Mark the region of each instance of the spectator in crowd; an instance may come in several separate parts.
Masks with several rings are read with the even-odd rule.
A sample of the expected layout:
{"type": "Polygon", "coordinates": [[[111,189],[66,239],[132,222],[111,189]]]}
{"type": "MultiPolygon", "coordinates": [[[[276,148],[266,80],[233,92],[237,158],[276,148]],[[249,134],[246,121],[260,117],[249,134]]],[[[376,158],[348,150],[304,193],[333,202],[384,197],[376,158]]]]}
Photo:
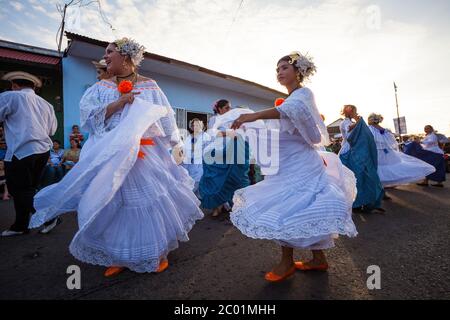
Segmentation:
{"type": "Polygon", "coordinates": [[[64,169],[62,164],[64,155],[64,149],[59,148],[61,144],[59,140],[54,140],[53,147],[50,151],[50,155],[43,175],[41,187],[45,187],[51,184],[56,183],[60,181],[64,175],[64,169]]]}
{"type": "Polygon", "coordinates": [[[84,137],[82,133],[79,130],[79,126],[77,125],[73,125],[72,128],[72,132],[69,137],[70,140],[77,140],[81,145],[84,140],[84,137]]]}
{"type": "Polygon", "coordinates": [[[340,139],[336,139],[336,141],[335,139],[330,147],[331,151],[332,152],[336,154],[339,154],[339,152],[341,148],[341,143],[340,139]]]}
{"type": "Polygon", "coordinates": [[[74,165],[78,162],[80,154],[81,147],[78,140],[74,139],[70,140],[71,147],[70,149],[65,151],[64,154],[62,161],[63,164],[66,172],[73,168],[74,165]]]}

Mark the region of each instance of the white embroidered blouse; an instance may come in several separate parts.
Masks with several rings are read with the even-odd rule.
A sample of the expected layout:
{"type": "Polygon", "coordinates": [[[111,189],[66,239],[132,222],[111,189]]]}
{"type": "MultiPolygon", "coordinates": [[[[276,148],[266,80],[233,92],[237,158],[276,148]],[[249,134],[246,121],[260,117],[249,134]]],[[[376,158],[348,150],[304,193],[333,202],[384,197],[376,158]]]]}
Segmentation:
{"type": "MultiPolygon", "coordinates": [[[[80,102],[80,120],[81,128],[89,133],[89,139],[102,137],[107,132],[115,128],[120,122],[124,114],[124,109],[115,113],[107,119],[105,119],[107,106],[111,103],[119,99],[120,94],[115,83],[108,80],[101,80],[87,89],[80,102]]],[[[150,80],[138,82],[134,84],[133,92],[141,92],[137,97],[153,103],[159,105],[167,107],[168,111],[167,115],[159,120],[157,127],[162,133],[163,142],[170,148],[181,142],[180,136],[174,115],[175,114],[169,103],[167,98],[155,81],[150,79],[150,80]]]]}

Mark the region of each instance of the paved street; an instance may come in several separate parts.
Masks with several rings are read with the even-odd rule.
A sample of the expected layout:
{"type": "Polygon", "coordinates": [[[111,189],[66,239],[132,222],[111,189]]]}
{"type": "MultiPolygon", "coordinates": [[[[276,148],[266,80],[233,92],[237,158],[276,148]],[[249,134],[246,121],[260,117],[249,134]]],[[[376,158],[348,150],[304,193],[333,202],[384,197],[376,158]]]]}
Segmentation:
{"type": "MultiPolygon", "coordinates": [[[[127,271],[112,279],[103,278],[105,268],[80,263],[71,256],[68,246],[77,229],[75,213],[65,214],[63,223],[49,235],[39,235],[35,229],[28,235],[18,237],[0,238],[0,299],[450,299],[450,182],[446,181],[446,188],[420,187],[415,185],[403,186],[389,192],[392,201],[384,201],[385,215],[378,214],[354,215],[359,235],[352,239],[342,237],[337,240],[337,247],[327,253],[331,266],[328,273],[297,273],[287,281],[277,284],[266,283],[263,276],[279,258],[279,248],[271,242],[246,238],[224,218],[216,220],[207,216],[195,226],[190,235],[191,239],[169,255],[170,268],[162,274],[139,274],[127,271]],[[68,290],[66,286],[66,268],[73,263],[81,267],[81,290],[68,290]],[[366,270],[369,265],[378,265],[381,269],[381,290],[368,290],[366,285],[367,275],[366,270]]],[[[0,201],[0,230],[9,227],[13,220],[13,203],[0,201]]],[[[298,258],[309,258],[308,252],[297,252],[298,258]]]]}

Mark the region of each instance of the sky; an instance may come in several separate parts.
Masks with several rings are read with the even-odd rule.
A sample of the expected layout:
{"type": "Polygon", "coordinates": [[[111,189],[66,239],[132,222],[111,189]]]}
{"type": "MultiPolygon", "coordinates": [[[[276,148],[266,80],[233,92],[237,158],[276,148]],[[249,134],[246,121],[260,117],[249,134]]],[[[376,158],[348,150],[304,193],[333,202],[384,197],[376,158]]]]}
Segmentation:
{"type": "MultiPolygon", "coordinates": [[[[344,104],[354,104],[365,119],[372,112],[381,113],[385,119],[382,125],[393,129],[393,118],[397,116],[393,83],[397,84],[400,116],[405,116],[408,133],[421,133],[425,124],[430,124],[441,133],[450,134],[450,1],[444,0],[419,1],[377,0],[372,1],[360,0],[125,0],[100,0],[106,22],[100,15],[97,1],[84,0],[82,7],[74,6],[68,9],[66,30],[109,42],[123,36],[131,37],[143,44],[150,52],[184,61],[255,82],[285,92],[276,80],[275,67],[279,58],[293,51],[311,54],[317,67],[317,73],[305,85],[313,90],[319,110],[325,116],[327,125],[340,117],[340,110],[344,104]]],[[[55,5],[68,3],[68,0],[34,0],[12,1],[0,0],[0,39],[54,49],[56,48],[56,34],[62,18],[55,5]]]]}

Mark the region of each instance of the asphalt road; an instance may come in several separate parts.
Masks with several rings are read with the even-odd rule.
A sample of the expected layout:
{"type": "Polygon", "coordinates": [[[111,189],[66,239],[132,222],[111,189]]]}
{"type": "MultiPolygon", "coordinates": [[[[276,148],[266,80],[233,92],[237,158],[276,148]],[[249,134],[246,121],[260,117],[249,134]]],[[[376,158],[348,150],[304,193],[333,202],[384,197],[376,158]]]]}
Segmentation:
{"type": "MultiPolygon", "coordinates": [[[[36,230],[25,236],[0,238],[0,299],[263,299],[450,299],[450,183],[446,182],[445,188],[421,187],[415,185],[403,186],[391,191],[392,200],[383,202],[387,214],[353,214],[359,234],[356,238],[339,237],[336,248],[326,252],[331,266],[327,273],[298,273],[286,281],[276,284],[267,283],[263,276],[279,259],[279,248],[273,242],[246,238],[225,218],[215,219],[207,216],[196,224],[190,234],[190,241],[183,244],[169,255],[170,268],[161,274],[139,274],[127,271],[114,278],[104,278],[103,273],[106,268],[79,263],[69,252],[68,246],[77,229],[76,217],[73,212],[63,216],[63,223],[47,235],[39,235],[36,230]],[[69,290],[65,284],[69,275],[65,272],[70,265],[78,265],[81,269],[81,289],[69,290]],[[369,290],[366,283],[368,276],[367,267],[371,265],[378,265],[381,271],[381,289],[369,290]]],[[[13,222],[14,214],[12,201],[0,202],[0,229],[5,230],[13,222]]],[[[309,257],[309,253],[297,251],[298,258],[305,259],[309,257]]]]}

